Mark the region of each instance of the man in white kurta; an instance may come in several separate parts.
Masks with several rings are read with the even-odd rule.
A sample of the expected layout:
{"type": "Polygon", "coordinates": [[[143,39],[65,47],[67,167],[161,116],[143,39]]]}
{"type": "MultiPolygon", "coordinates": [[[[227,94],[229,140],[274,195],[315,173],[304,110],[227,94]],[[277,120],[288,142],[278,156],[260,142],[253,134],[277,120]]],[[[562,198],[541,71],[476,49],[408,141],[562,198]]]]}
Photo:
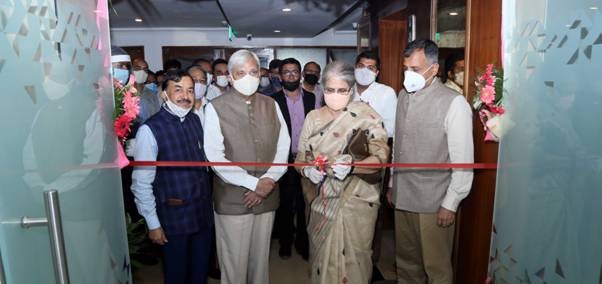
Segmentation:
{"type": "MultiPolygon", "coordinates": [[[[249,283],[269,283],[269,247],[275,211],[279,205],[279,192],[275,184],[286,171],[287,166],[244,165],[246,166],[213,166],[218,178],[214,179],[214,200],[217,247],[220,266],[222,272],[221,279],[222,283],[244,284],[249,283]]],[[[277,104],[272,98],[256,93],[259,82],[260,73],[259,60],[255,54],[246,50],[240,50],[231,56],[228,66],[232,89],[211,101],[205,108],[205,123],[204,150],[209,161],[214,162],[286,163],[289,155],[290,137],[281,112],[277,104]]]]}

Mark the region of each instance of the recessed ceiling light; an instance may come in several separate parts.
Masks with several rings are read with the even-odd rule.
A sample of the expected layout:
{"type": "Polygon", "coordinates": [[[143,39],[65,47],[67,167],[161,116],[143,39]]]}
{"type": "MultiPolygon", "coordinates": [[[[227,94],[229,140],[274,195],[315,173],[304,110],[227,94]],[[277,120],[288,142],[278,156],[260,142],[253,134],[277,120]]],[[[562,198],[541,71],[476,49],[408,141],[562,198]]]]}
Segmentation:
{"type": "Polygon", "coordinates": [[[224,19],[221,23],[224,25],[227,25],[229,23],[225,20],[224,19]]]}
{"type": "Polygon", "coordinates": [[[457,16],[458,14],[458,12],[450,12],[449,15],[452,16],[457,16]]]}
{"type": "Polygon", "coordinates": [[[274,33],[280,33],[282,31],[278,30],[274,30],[274,33]]]}
{"type": "Polygon", "coordinates": [[[138,23],[143,22],[143,19],[141,18],[135,18],[135,22],[140,22],[138,23]]]}
{"type": "Polygon", "coordinates": [[[290,8],[283,8],[282,11],[285,12],[289,12],[293,10],[290,8]]]}
{"type": "Polygon", "coordinates": [[[598,10],[598,7],[597,6],[593,6],[588,9],[592,10],[598,10]]]}

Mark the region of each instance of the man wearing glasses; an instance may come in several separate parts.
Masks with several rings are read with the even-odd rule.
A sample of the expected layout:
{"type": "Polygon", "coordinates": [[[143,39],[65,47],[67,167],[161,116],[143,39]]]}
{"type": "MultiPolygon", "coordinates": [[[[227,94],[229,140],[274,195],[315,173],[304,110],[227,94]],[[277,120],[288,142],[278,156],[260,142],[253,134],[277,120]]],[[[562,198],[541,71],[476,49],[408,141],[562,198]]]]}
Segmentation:
{"type": "MultiPolygon", "coordinates": [[[[305,223],[305,203],[301,183],[301,176],[293,167],[289,167],[287,171],[279,182],[280,188],[280,206],[276,212],[275,231],[280,243],[279,256],[284,259],[291,258],[292,245],[294,241],[296,251],[307,261],[309,257],[309,243],[305,223]],[[293,221],[296,216],[296,229],[293,221]]],[[[291,136],[291,147],[289,153],[289,163],[293,162],[296,157],[299,139],[306,115],[315,108],[315,95],[302,89],[300,82],[301,78],[301,66],[299,61],[293,58],[286,58],[281,63],[280,74],[283,90],[272,95],[278,104],[281,110],[291,136]]]]}

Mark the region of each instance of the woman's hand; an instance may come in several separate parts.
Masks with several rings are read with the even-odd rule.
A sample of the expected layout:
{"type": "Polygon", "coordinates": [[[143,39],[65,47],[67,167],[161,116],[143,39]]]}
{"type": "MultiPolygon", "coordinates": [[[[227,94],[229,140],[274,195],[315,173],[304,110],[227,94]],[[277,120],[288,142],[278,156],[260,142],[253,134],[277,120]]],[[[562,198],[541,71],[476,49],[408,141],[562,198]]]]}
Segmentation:
{"type": "Polygon", "coordinates": [[[340,155],[335,161],[334,166],[333,164],[332,169],[337,179],[342,180],[351,172],[352,168],[351,164],[352,162],[352,157],[347,154],[343,154],[345,155],[340,155]]]}
{"type": "Polygon", "coordinates": [[[323,173],[322,173],[314,167],[313,166],[310,166],[303,168],[303,175],[309,179],[312,183],[317,184],[321,182],[323,178],[323,173]]]}

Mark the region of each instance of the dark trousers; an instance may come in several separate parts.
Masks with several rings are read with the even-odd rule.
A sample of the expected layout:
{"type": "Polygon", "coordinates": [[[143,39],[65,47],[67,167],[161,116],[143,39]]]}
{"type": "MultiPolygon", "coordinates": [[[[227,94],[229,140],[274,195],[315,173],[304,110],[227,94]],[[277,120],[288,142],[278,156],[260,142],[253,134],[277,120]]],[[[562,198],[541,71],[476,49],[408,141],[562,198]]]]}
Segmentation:
{"type": "Polygon", "coordinates": [[[201,231],[193,234],[166,236],[168,241],[163,247],[163,255],[164,283],[169,284],[179,284],[198,283],[203,284],[207,283],[207,272],[211,241],[211,230],[205,229],[201,231]]]}
{"type": "Polygon", "coordinates": [[[287,171],[279,181],[280,199],[280,205],[276,212],[276,230],[279,238],[280,246],[288,248],[292,246],[294,240],[297,249],[308,250],[308,237],[306,228],[305,211],[305,202],[303,196],[301,182],[301,176],[293,167],[289,167],[287,171]],[[296,227],[294,223],[296,217],[296,227]]]}

